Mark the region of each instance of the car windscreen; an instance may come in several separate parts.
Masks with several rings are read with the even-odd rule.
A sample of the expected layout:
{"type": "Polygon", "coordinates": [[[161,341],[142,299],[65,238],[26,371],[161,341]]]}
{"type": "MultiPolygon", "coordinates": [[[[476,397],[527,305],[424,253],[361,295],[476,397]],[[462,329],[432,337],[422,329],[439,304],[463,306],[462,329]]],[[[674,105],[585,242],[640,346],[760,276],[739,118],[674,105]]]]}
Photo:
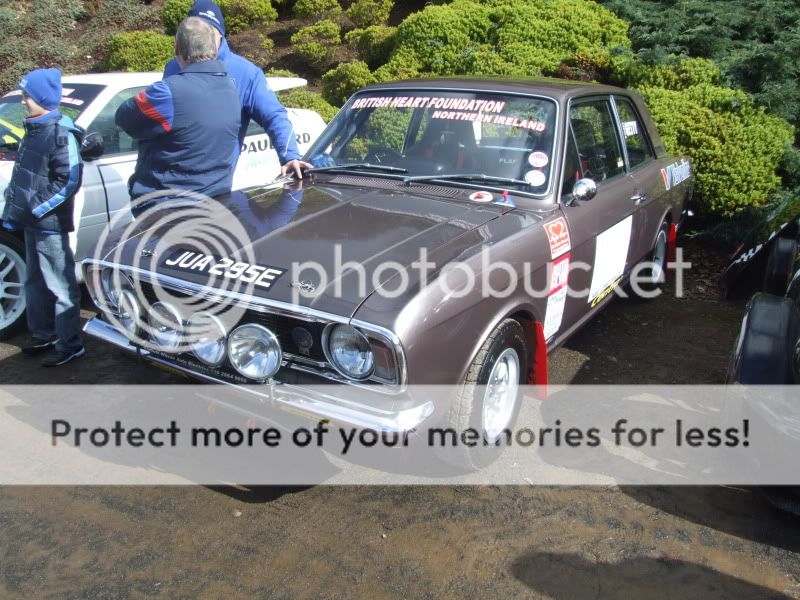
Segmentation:
{"type": "Polygon", "coordinates": [[[554,100],[531,96],[471,91],[394,90],[358,94],[353,97],[308,152],[305,159],[317,168],[334,168],[361,165],[383,176],[431,178],[435,176],[459,182],[469,181],[472,175],[493,179],[505,188],[534,195],[544,195],[550,187],[556,108],[554,100]]]}
{"type": "MultiPolygon", "coordinates": [[[[24,134],[23,122],[26,115],[25,110],[21,102],[21,92],[18,88],[0,97],[0,142],[5,150],[14,149],[24,134]]],[[[62,90],[62,98],[58,110],[63,114],[75,120],[106,86],[95,84],[72,84],[64,83],[62,90]]]]}

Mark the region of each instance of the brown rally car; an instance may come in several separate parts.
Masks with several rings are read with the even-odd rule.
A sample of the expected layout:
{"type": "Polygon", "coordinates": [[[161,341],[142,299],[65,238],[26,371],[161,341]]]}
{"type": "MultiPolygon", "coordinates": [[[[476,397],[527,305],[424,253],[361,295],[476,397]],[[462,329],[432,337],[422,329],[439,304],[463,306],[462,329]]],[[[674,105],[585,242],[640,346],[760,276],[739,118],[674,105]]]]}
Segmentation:
{"type": "Polygon", "coordinates": [[[668,156],[642,99],[625,89],[556,80],[509,81],[468,79],[431,79],[369,86],[352,96],[304,157],[312,165],[301,182],[280,182],[215,199],[148,211],[131,224],[114,228],[83,269],[100,314],[86,325],[85,332],[204,380],[236,384],[273,382],[271,400],[284,408],[376,430],[406,431],[433,420],[480,428],[490,440],[511,424],[518,408],[520,383],[547,383],[546,356],[599,311],[643,260],[649,263],[640,272],[648,289],[660,282],[693,182],[688,158],[668,156]],[[485,394],[462,393],[446,407],[412,396],[409,384],[471,384],[486,384],[485,394]],[[345,382],[348,394],[293,396],[307,384],[345,382]]]}

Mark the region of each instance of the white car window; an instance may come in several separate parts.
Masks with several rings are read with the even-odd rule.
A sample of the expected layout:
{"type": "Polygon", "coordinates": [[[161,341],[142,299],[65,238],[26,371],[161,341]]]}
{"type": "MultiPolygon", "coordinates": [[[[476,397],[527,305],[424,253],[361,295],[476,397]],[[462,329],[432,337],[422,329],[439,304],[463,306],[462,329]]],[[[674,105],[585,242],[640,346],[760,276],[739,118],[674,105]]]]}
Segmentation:
{"type": "Polygon", "coordinates": [[[140,86],[121,91],[111,99],[89,126],[87,130],[88,133],[96,132],[103,136],[104,156],[134,152],[138,149],[136,141],[115,125],[115,115],[118,108],[122,103],[139,93],[145,86],[140,86]]]}

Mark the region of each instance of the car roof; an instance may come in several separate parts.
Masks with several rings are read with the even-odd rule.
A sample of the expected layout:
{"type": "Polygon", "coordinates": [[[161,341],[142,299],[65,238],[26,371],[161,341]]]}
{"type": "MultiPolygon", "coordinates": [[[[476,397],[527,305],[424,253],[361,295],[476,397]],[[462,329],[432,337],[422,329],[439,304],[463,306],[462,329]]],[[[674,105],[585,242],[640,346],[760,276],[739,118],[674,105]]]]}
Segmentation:
{"type": "Polygon", "coordinates": [[[61,82],[65,84],[74,84],[78,83],[91,84],[95,84],[121,88],[142,85],[148,85],[162,78],[162,72],[115,72],[113,73],[104,73],[73,75],[65,76],[61,82]]]}
{"type": "MultiPolygon", "coordinates": [[[[113,72],[109,73],[86,74],[65,76],[62,81],[65,84],[97,84],[122,89],[133,87],[149,85],[162,79],[162,72],[113,72]]],[[[307,86],[307,79],[296,77],[267,77],[271,89],[276,92],[289,89],[307,86]]]]}
{"type": "Polygon", "coordinates": [[[565,98],[594,93],[622,93],[631,94],[631,92],[622,88],[589,82],[574,81],[551,78],[502,78],[484,77],[480,78],[460,77],[442,77],[438,78],[413,79],[387,83],[369,85],[363,90],[391,89],[444,89],[494,91],[544,95],[556,98],[565,98]]]}

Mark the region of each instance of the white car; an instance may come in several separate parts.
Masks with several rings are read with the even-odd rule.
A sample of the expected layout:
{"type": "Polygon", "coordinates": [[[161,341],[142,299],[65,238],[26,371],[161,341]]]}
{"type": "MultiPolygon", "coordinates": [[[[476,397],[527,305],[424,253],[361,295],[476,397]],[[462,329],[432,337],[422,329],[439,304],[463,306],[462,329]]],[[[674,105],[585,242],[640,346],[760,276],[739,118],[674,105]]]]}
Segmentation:
{"type": "MultiPolygon", "coordinates": [[[[89,134],[94,133],[102,135],[102,148],[94,147],[91,155],[84,155],[83,184],[75,199],[75,215],[76,231],[71,234],[70,239],[77,263],[89,255],[111,220],[122,211],[124,216],[130,214],[130,198],[128,192],[128,180],[135,167],[137,152],[134,140],[114,124],[116,110],[123,102],[162,77],[161,73],[108,73],[64,77],[63,94],[59,110],[70,117],[89,134]]],[[[25,277],[24,247],[21,232],[11,233],[0,228],[0,337],[9,335],[22,324],[25,308],[23,285],[25,277]]],[[[280,174],[280,164],[267,135],[255,122],[251,121],[233,180],[233,190],[269,182],[280,174]]],[[[0,98],[0,215],[4,205],[3,194],[11,176],[19,140],[24,133],[23,126],[24,110],[20,102],[20,90],[14,90],[0,98]]],[[[304,153],[325,127],[323,119],[313,110],[286,108],[294,126],[300,153],[304,153]]],[[[307,82],[301,78],[267,77],[271,90],[277,91],[304,86],[307,82]]]]}

